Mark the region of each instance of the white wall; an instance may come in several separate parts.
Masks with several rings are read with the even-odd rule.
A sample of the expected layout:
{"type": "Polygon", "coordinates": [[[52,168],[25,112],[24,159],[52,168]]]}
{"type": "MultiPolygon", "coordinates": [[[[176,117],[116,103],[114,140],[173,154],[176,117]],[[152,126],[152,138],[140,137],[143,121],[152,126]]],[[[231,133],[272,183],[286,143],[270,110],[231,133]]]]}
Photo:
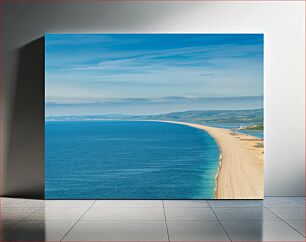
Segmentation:
{"type": "MultiPolygon", "coordinates": [[[[270,196],[297,196],[304,195],[305,155],[305,25],[304,2],[284,1],[267,2],[255,1],[223,1],[183,1],[165,3],[160,1],[152,2],[90,2],[85,3],[79,2],[49,3],[5,3],[3,11],[4,15],[4,82],[5,93],[4,108],[4,125],[5,135],[4,166],[16,161],[10,161],[7,154],[9,147],[9,133],[6,129],[12,120],[12,102],[14,104],[16,80],[13,72],[17,67],[18,59],[17,54],[18,48],[42,36],[46,32],[67,33],[114,32],[153,33],[157,32],[170,33],[265,33],[265,70],[264,74],[265,82],[264,96],[265,100],[265,195],[270,196]]],[[[25,168],[27,177],[22,177],[25,170],[21,171],[17,174],[22,181],[22,189],[31,189],[35,183],[42,183],[43,174],[36,174],[37,178],[27,179],[32,172],[34,176],[35,164],[43,162],[39,157],[25,168]]],[[[9,194],[11,190],[18,190],[18,183],[14,182],[5,189],[4,193],[9,194]]],[[[21,152],[17,145],[15,152],[21,152]]],[[[36,141],[42,141],[40,135],[36,141]]],[[[35,154],[36,150],[28,151],[35,154]]],[[[43,188],[43,185],[35,187],[43,188]]]]}

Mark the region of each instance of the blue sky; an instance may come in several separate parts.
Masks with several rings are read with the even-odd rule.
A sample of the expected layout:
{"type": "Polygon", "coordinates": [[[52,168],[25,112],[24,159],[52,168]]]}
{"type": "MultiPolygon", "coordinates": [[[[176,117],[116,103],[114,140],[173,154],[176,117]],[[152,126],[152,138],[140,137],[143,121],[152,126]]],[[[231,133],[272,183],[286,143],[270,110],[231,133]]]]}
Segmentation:
{"type": "Polygon", "coordinates": [[[46,34],[45,38],[46,64],[45,68],[46,76],[46,115],[55,115],[110,114],[118,113],[129,114],[139,114],[160,113],[198,109],[244,109],[262,107],[263,85],[263,35],[259,34],[46,34]]]}

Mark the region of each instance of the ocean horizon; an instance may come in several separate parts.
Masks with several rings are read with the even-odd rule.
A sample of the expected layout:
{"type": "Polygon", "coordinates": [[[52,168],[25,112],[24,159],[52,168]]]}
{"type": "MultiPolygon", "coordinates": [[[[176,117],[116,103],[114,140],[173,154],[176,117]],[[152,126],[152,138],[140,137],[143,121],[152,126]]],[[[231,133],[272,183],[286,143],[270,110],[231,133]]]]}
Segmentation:
{"type": "Polygon", "coordinates": [[[45,152],[46,176],[45,198],[50,199],[215,199],[216,182],[215,178],[218,171],[220,152],[217,142],[208,133],[202,130],[184,125],[160,122],[147,121],[45,121],[45,136],[46,148],[45,152]]]}

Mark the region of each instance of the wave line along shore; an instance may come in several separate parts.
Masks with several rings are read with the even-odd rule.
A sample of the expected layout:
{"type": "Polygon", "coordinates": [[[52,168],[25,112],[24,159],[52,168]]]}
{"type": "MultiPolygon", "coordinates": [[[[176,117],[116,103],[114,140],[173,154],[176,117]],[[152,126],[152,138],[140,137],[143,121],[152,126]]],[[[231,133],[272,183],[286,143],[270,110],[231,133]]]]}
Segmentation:
{"type": "Polygon", "coordinates": [[[207,132],[215,139],[219,146],[220,150],[220,163],[216,178],[216,199],[263,199],[264,195],[264,175],[263,164],[264,166],[263,157],[263,140],[246,134],[234,133],[230,130],[202,125],[184,122],[160,120],[153,120],[156,121],[165,122],[190,126],[196,128],[201,129],[207,132]]]}

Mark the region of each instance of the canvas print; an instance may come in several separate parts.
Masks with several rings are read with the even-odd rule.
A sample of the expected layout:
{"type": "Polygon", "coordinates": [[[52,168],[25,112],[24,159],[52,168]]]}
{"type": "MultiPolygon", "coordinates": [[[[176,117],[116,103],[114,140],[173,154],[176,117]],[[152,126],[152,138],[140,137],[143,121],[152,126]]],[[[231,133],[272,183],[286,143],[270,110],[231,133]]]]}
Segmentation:
{"type": "Polygon", "coordinates": [[[263,199],[263,182],[263,54],[264,36],[260,34],[45,34],[45,199],[263,199]]]}

